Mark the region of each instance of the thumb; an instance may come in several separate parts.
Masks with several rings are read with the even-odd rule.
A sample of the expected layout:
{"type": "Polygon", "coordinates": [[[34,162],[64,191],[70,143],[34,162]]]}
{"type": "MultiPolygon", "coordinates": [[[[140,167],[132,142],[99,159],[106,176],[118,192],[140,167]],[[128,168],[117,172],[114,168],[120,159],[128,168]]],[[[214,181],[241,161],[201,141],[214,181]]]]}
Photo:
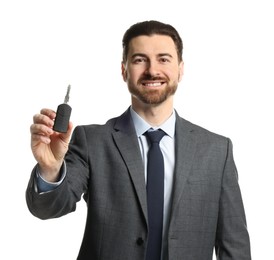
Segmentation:
{"type": "Polygon", "coordinates": [[[67,143],[69,143],[71,136],[73,128],[73,125],[71,121],[70,121],[68,125],[68,128],[66,133],[62,133],[61,136],[62,134],[62,139],[67,143]]]}

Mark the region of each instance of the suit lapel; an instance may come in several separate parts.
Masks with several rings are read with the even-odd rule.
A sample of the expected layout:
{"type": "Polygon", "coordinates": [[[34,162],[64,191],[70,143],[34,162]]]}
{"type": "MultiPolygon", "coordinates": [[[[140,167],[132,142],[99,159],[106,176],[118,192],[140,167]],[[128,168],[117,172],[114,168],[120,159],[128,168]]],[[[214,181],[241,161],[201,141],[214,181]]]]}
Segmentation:
{"type": "MultiPolygon", "coordinates": [[[[131,118],[129,108],[124,114],[117,118],[114,128],[116,130],[113,134],[114,140],[126,164],[133,184],[140,204],[145,218],[147,221],[147,212],[146,189],[144,174],[143,162],[142,160],[138,141],[134,126],[131,118]]],[[[175,149],[175,168],[174,173],[173,196],[171,208],[171,218],[175,215],[174,213],[181,198],[183,191],[185,185],[191,169],[196,148],[196,141],[194,131],[191,124],[185,120],[181,118],[176,114],[175,142],[176,140],[175,149]]]]}
{"type": "Polygon", "coordinates": [[[113,133],[114,140],[122,156],[127,167],[139,201],[145,218],[147,221],[147,213],[146,190],[144,174],[144,168],[137,137],[133,123],[131,117],[129,108],[125,113],[118,118],[114,127],[117,131],[113,133]]]}
{"type": "Polygon", "coordinates": [[[196,148],[196,141],[193,128],[192,130],[191,124],[177,115],[175,133],[175,157],[176,155],[175,162],[174,178],[173,191],[173,196],[171,210],[171,218],[176,215],[173,213],[176,209],[181,197],[193,163],[193,160],[196,148]]]}

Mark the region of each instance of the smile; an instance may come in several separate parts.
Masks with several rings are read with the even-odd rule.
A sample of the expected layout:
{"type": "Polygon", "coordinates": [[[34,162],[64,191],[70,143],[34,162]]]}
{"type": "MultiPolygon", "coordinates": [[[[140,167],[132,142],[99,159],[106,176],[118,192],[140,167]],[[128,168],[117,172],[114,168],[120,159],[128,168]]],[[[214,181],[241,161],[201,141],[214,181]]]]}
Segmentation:
{"type": "Polygon", "coordinates": [[[142,83],[144,86],[149,87],[158,87],[162,85],[164,83],[159,82],[156,82],[152,83],[142,83]]]}

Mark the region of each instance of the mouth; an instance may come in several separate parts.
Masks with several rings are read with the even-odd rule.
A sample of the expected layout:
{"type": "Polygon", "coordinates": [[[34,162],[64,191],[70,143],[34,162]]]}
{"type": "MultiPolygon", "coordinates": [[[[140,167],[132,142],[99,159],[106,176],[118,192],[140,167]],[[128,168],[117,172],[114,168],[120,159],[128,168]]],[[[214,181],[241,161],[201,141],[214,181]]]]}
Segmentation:
{"type": "Polygon", "coordinates": [[[154,82],[148,81],[150,82],[146,81],[141,83],[143,86],[151,88],[156,87],[156,88],[161,86],[166,82],[162,81],[156,81],[158,82],[152,81],[154,82]]]}

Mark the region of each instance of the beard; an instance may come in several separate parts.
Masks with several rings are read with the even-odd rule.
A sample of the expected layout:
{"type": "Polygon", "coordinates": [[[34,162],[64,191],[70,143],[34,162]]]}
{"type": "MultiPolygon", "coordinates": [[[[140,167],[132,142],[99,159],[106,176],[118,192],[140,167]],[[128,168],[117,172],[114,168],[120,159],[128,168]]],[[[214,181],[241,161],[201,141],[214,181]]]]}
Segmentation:
{"type": "MultiPolygon", "coordinates": [[[[141,101],[146,104],[153,105],[158,105],[162,103],[167,100],[170,96],[174,95],[177,89],[178,83],[179,82],[173,82],[172,84],[168,84],[164,87],[166,88],[159,87],[159,89],[155,88],[151,89],[148,87],[141,87],[139,88],[129,83],[128,86],[129,92],[130,92],[132,96],[134,96],[141,101]]],[[[140,82],[138,85],[142,85],[140,82]]]]}

